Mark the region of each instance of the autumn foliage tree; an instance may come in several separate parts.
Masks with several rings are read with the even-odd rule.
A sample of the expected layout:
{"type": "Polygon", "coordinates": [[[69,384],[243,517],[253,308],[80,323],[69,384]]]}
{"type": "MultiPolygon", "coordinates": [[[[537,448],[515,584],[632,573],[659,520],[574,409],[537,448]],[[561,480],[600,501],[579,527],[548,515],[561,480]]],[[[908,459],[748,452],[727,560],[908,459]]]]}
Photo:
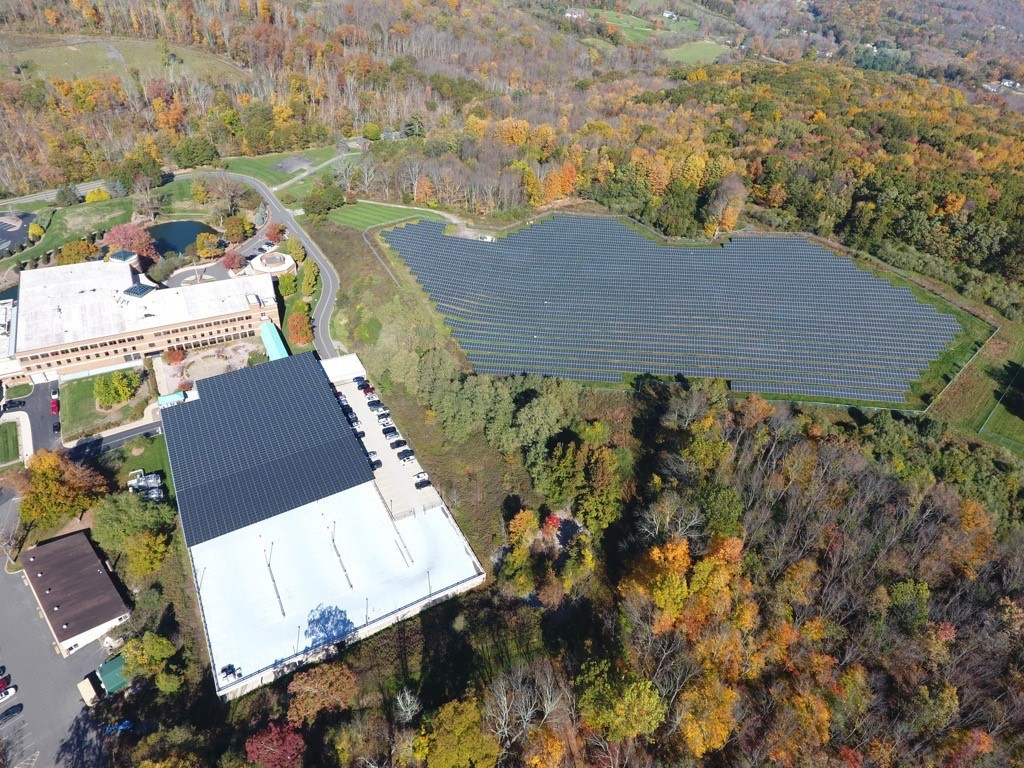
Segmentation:
{"type": "Polygon", "coordinates": [[[300,731],[287,724],[270,723],[263,729],[250,736],[245,743],[246,759],[260,768],[297,768],[301,765],[306,749],[305,741],[300,731]]]}
{"type": "Polygon", "coordinates": [[[289,699],[288,720],[293,723],[312,723],[321,712],[336,712],[346,709],[352,705],[359,694],[358,682],[353,672],[347,665],[334,662],[328,662],[297,673],[288,686],[289,699]]]}
{"type": "Polygon", "coordinates": [[[84,512],[103,496],[106,490],[106,484],[101,475],[91,468],[72,460],[62,451],[39,450],[31,456],[23,469],[13,470],[5,474],[0,482],[20,497],[19,516],[24,524],[46,528],[55,528],[84,512]]]}
{"type": "Polygon", "coordinates": [[[113,226],[104,237],[104,243],[110,251],[126,250],[131,251],[145,258],[156,259],[158,255],[155,248],[155,243],[152,237],[146,229],[134,223],[127,223],[113,226]]]}

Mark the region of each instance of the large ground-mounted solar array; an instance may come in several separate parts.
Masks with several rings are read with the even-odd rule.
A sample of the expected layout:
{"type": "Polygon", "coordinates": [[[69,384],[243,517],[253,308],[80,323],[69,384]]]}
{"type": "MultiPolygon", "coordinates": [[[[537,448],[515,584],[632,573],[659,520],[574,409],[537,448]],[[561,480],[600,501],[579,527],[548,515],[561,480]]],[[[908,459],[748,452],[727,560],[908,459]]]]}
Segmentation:
{"type": "Polygon", "coordinates": [[[478,372],[497,374],[534,373],[597,381],[619,381],[624,372],[726,378],[734,390],[903,404],[907,391],[961,330],[955,318],[917,300],[910,292],[855,266],[853,262],[805,239],[779,236],[737,237],[721,246],[682,247],[657,244],[616,220],[556,215],[492,242],[445,236],[443,223],[423,221],[383,232],[384,240],[398,253],[436,303],[478,372]]]}

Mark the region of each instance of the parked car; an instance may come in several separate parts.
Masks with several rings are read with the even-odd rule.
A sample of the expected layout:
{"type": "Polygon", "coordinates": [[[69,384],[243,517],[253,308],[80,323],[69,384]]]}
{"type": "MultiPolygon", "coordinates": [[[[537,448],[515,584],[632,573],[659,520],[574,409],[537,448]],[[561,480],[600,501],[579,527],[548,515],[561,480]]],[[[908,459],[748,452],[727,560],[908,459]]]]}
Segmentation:
{"type": "Polygon", "coordinates": [[[59,390],[56,386],[51,390],[50,397],[51,395],[51,400],[55,400],[59,399],[59,390]]]}
{"type": "Polygon", "coordinates": [[[4,677],[6,673],[6,667],[4,666],[0,666],[0,678],[4,677]]]}
{"type": "Polygon", "coordinates": [[[361,423],[358,419],[354,418],[350,420],[350,424],[354,430],[358,430],[362,427],[361,423]]]}
{"type": "Polygon", "coordinates": [[[365,379],[357,379],[357,388],[364,392],[368,389],[372,389],[370,383],[365,379]]]}
{"type": "Polygon", "coordinates": [[[361,383],[366,382],[366,378],[362,376],[354,376],[353,381],[357,383],[357,385],[361,383]]]}
{"type": "Polygon", "coordinates": [[[61,431],[60,423],[56,421],[53,425],[52,430],[54,434],[58,434],[59,435],[61,431]]]}
{"type": "Polygon", "coordinates": [[[4,677],[0,677],[0,691],[6,690],[10,686],[11,678],[10,674],[4,677]]]}
{"type": "Polygon", "coordinates": [[[384,437],[389,439],[393,438],[397,438],[399,435],[398,429],[393,426],[387,426],[382,429],[382,433],[384,437]]]}
{"type": "Polygon", "coordinates": [[[373,459],[377,457],[377,452],[372,450],[367,452],[367,456],[369,459],[373,459]]]}
{"type": "Polygon", "coordinates": [[[371,469],[375,471],[381,469],[382,465],[382,460],[372,460],[370,463],[371,469]]]}
{"type": "Polygon", "coordinates": [[[370,410],[376,411],[381,410],[386,408],[383,403],[379,400],[368,400],[367,404],[370,410]]]}
{"type": "Polygon", "coordinates": [[[376,390],[372,386],[368,386],[367,388],[363,390],[363,393],[369,401],[371,399],[376,399],[376,390]]]}
{"type": "Polygon", "coordinates": [[[417,490],[421,490],[432,485],[431,481],[428,479],[423,479],[416,481],[414,485],[417,490]]]}
{"type": "Polygon", "coordinates": [[[422,471],[413,476],[414,481],[423,480],[429,478],[426,472],[422,471]]]}
{"type": "Polygon", "coordinates": [[[413,456],[408,456],[402,459],[401,458],[401,463],[407,465],[415,461],[415,457],[413,456]]]}
{"type": "Polygon", "coordinates": [[[349,403],[348,402],[347,397],[343,393],[339,393],[337,396],[340,403],[345,404],[349,403]]]}
{"type": "Polygon", "coordinates": [[[1,713],[0,714],[0,725],[4,724],[20,714],[24,709],[23,705],[19,703],[8,708],[1,713]]]}
{"type": "Polygon", "coordinates": [[[358,419],[358,418],[352,409],[348,408],[349,409],[342,409],[348,419],[351,423],[355,423],[358,419]]]}
{"type": "Polygon", "coordinates": [[[390,420],[390,413],[386,410],[380,412],[376,414],[378,419],[378,421],[382,422],[390,420]]]}
{"type": "Polygon", "coordinates": [[[6,410],[18,409],[24,407],[26,401],[20,400],[8,400],[4,406],[6,410]]]}
{"type": "Polygon", "coordinates": [[[415,456],[414,455],[414,451],[411,449],[405,449],[398,452],[397,457],[401,460],[415,456]]]}
{"type": "Polygon", "coordinates": [[[51,414],[58,415],[60,411],[60,401],[57,399],[52,399],[50,405],[51,414]]]}
{"type": "Polygon", "coordinates": [[[365,432],[357,429],[355,432],[355,436],[359,439],[361,439],[365,438],[365,432]]]}
{"type": "Polygon", "coordinates": [[[0,693],[0,705],[10,701],[16,694],[18,689],[17,686],[11,686],[0,693]]]}
{"type": "Polygon", "coordinates": [[[402,439],[391,441],[390,446],[391,449],[396,450],[406,447],[408,444],[406,440],[402,439]]]}

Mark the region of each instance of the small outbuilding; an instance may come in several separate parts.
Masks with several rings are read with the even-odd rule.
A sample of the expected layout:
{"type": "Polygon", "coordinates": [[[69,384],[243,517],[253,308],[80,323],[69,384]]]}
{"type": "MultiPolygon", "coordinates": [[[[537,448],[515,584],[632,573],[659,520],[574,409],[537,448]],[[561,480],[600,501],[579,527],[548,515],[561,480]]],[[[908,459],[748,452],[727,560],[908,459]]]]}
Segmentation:
{"type": "Polygon", "coordinates": [[[97,640],[126,621],[130,612],[106,565],[83,530],[38,544],[21,554],[25,577],[34,595],[62,656],[68,657],[84,646],[97,640]]]}

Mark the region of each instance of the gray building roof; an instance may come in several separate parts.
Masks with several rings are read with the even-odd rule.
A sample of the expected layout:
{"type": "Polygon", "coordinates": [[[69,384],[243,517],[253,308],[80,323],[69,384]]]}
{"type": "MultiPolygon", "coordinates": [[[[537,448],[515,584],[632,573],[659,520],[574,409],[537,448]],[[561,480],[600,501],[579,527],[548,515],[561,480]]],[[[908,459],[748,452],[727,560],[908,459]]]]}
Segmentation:
{"type": "Polygon", "coordinates": [[[163,410],[162,415],[177,500],[187,545],[191,547],[374,479],[363,448],[344,416],[323,368],[311,352],[200,380],[196,385],[198,398],[163,410]]]}

